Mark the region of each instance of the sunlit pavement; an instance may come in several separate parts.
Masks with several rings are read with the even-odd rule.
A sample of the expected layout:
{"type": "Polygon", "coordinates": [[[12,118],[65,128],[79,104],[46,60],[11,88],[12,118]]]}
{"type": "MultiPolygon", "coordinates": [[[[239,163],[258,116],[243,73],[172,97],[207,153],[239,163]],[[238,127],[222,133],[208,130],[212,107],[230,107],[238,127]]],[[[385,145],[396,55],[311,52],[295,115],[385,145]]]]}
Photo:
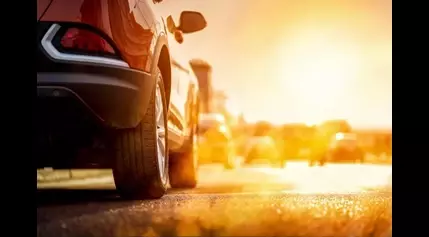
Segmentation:
{"type": "MultiPolygon", "coordinates": [[[[268,165],[263,164],[255,164],[247,166],[242,166],[232,170],[226,170],[220,165],[215,164],[201,166],[199,170],[199,184],[196,189],[188,190],[170,190],[169,193],[185,193],[192,194],[205,193],[260,192],[280,191],[289,192],[318,193],[328,193],[361,192],[381,188],[389,188],[391,184],[391,176],[392,170],[391,166],[378,165],[332,164],[328,164],[323,167],[308,167],[307,163],[303,162],[288,162],[284,168],[273,168],[268,165]]],[[[100,176],[83,179],[84,175],[73,175],[67,180],[63,180],[60,182],[39,182],[38,188],[66,188],[89,189],[114,189],[113,178],[110,171],[105,172],[100,176]]]]}
{"type": "Polygon", "coordinates": [[[199,170],[199,186],[191,190],[169,190],[167,195],[159,201],[121,201],[116,195],[111,173],[97,178],[81,179],[73,179],[59,183],[47,182],[38,184],[40,188],[64,187],[62,188],[109,190],[113,191],[78,191],[62,193],[54,192],[45,192],[39,195],[38,220],[38,236],[145,236],[206,235],[288,236],[391,236],[391,181],[392,167],[385,165],[351,164],[328,164],[323,167],[308,167],[307,163],[289,162],[285,168],[272,168],[268,165],[260,164],[239,167],[233,170],[225,170],[219,165],[204,165],[199,170]]]}

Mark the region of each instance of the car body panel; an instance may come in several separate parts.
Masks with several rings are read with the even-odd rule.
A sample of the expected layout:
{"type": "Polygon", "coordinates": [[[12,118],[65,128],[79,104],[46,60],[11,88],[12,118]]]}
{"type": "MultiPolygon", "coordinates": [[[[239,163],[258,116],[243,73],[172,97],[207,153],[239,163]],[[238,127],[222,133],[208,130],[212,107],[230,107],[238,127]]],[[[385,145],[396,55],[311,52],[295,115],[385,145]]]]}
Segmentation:
{"type": "MultiPolygon", "coordinates": [[[[191,70],[185,54],[180,51],[180,45],[176,42],[172,41],[176,49],[173,57],[169,45],[169,38],[174,40],[171,34],[167,33],[164,18],[156,10],[163,2],[157,3],[151,0],[38,0],[38,22],[63,23],[80,23],[89,25],[99,30],[109,37],[119,52],[129,71],[136,70],[136,75],[144,75],[144,81],[138,83],[137,88],[144,86],[143,92],[134,97],[146,100],[152,92],[154,87],[153,75],[157,69],[162,50],[166,49],[168,53],[168,61],[173,62],[173,58],[179,62],[183,71],[172,66],[167,78],[164,78],[164,86],[170,86],[165,90],[171,92],[166,96],[169,103],[169,114],[168,131],[171,151],[180,150],[189,139],[193,125],[196,121],[198,86],[195,76],[191,70]]],[[[147,105],[145,101],[137,114],[124,113],[123,109],[118,109],[115,116],[105,116],[107,106],[100,106],[104,109],[94,113],[104,122],[116,128],[123,128],[136,126],[141,120],[147,105]],[[121,113],[126,117],[117,118],[121,113]]],[[[58,62],[51,60],[57,65],[51,67],[51,61],[45,65],[39,64],[45,74],[38,75],[38,79],[49,78],[50,68],[54,68],[55,73],[60,73],[63,64],[69,64],[69,62],[58,62]]],[[[137,76],[118,80],[126,84],[128,79],[132,81],[131,85],[135,85],[137,76]]],[[[102,103],[81,98],[91,107],[102,103]]],[[[79,62],[83,70],[88,67],[95,67],[98,65],[83,65],[87,62],[79,62]]],[[[43,82],[43,86],[63,86],[56,83],[50,84],[43,82]]],[[[99,66],[100,71],[104,68],[109,72],[109,65],[99,66]]],[[[115,109],[118,105],[123,108],[133,107],[114,104],[115,109]]],[[[64,87],[69,90],[70,83],[64,87]]],[[[89,78],[95,78],[91,74],[89,78]]],[[[133,105],[138,103],[129,103],[133,105]]],[[[67,68],[66,72],[70,72],[67,68]]]]}
{"type": "Polygon", "coordinates": [[[159,37],[166,32],[158,31],[162,27],[155,26],[162,23],[156,23],[154,14],[150,9],[150,5],[145,3],[147,0],[137,1],[115,0],[53,0],[45,14],[40,19],[41,21],[68,22],[76,22],[88,24],[98,28],[111,37],[116,44],[124,58],[131,68],[142,70],[147,72],[151,72],[153,62],[153,58],[156,53],[155,47],[159,37]]]}
{"type": "MultiPolygon", "coordinates": [[[[105,72],[97,74],[85,72],[85,68],[80,72],[76,70],[76,66],[69,66],[73,68],[73,73],[69,73],[64,70],[60,72],[37,72],[37,88],[41,90],[48,88],[52,88],[52,100],[59,96],[55,95],[63,90],[70,91],[96,115],[105,126],[116,128],[127,128],[137,126],[140,121],[142,116],[148,105],[152,84],[151,76],[147,73],[136,71],[123,69],[109,70],[105,72]],[[124,80],[124,78],[131,78],[131,80],[124,80]],[[106,98],[107,93],[110,98],[106,98]]],[[[92,70],[104,70],[96,65],[92,70]]]]}
{"type": "MultiPolygon", "coordinates": [[[[174,125],[181,131],[181,135],[185,137],[185,140],[190,139],[192,128],[197,120],[196,116],[198,111],[198,96],[198,85],[194,76],[191,70],[184,65],[180,64],[173,59],[172,62],[171,94],[170,106],[169,107],[170,119],[170,123],[174,125]]],[[[177,146],[172,146],[172,150],[176,150],[184,144],[180,144],[177,146]]]]}
{"type": "Polygon", "coordinates": [[[43,15],[45,11],[49,6],[51,4],[52,0],[38,0],[37,5],[37,19],[39,20],[43,15]]]}

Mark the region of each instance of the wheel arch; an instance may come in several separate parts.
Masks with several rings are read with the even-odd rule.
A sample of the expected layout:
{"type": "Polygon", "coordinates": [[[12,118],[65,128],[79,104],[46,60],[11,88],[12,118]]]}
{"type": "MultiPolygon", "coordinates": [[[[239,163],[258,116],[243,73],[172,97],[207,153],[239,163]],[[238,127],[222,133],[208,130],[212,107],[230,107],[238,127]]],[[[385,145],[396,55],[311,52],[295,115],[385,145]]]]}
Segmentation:
{"type": "Polygon", "coordinates": [[[165,34],[161,34],[158,39],[155,48],[154,59],[154,63],[152,66],[152,71],[153,73],[156,69],[157,66],[161,72],[163,79],[164,86],[166,97],[167,106],[169,106],[170,102],[171,84],[171,61],[170,52],[169,50],[167,38],[165,34]]]}

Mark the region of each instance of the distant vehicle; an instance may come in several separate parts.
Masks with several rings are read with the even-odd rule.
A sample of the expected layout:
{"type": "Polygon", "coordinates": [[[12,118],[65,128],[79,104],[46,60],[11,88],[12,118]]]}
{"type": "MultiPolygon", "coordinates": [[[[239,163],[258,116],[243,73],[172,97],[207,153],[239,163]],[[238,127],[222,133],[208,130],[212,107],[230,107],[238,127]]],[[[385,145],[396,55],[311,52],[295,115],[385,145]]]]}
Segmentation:
{"type": "Polygon", "coordinates": [[[281,127],[279,139],[282,145],[280,145],[283,159],[288,160],[307,159],[310,154],[311,143],[315,130],[314,126],[309,126],[306,124],[302,124],[286,124],[281,127]]]}
{"type": "Polygon", "coordinates": [[[244,146],[244,163],[248,164],[256,160],[267,160],[274,166],[279,167],[283,167],[283,161],[280,153],[278,147],[276,140],[273,136],[275,131],[275,127],[271,123],[264,121],[260,121],[252,126],[248,126],[248,129],[251,131],[246,142],[244,146]]]}
{"type": "Polygon", "coordinates": [[[320,135],[326,136],[330,138],[331,137],[337,133],[348,133],[352,132],[352,128],[348,121],[339,119],[337,120],[329,120],[322,123],[316,127],[317,130],[320,135]]]}
{"type": "Polygon", "coordinates": [[[364,163],[364,153],[362,149],[358,146],[356,134],[350,133],[337,133],[333,137],[329,146],[325,153],[319,156],[311,157],[314,158],[309,161],[309,165],[312,166],[317,162],[321,165],[323,165],[327,162],[357,162],[364,163]]]}
{"type": "Polygon", "coordinates": [[[174,55],[171,51],[173,42],[168,42],[168,31],[175,36],[177,42],[182,43],[184,34],[201,31],[208,25],[200,12],[185,11],[180,14],[180,25],[176,26],[171,17],[164,19],[155,13],[156,4],[161,4],[162,0],[116,1],[100,0],[96,1],[86,0],[79,1],[63,0],[38,0],[37,5],[37,116],[37,146],[36,159],[38,167],[75,168],[73,159],[85,151],[103,151],[105,155],[99,161],[113,170],[114,181],[117,189],[124,198],[161,198],[165,193],[169,182],[172,187],[191,188],[196,186],[196,166],[193,141],[197,122],[195,118],[198,90],[196,79],[173,62],[174,55]]]}
{"type": "Polygon", "coordinates": [[[338,119],[336,120],[328,120],[323,122],[315,127],[314,133],[310,143],[311,151],[311,156],[310,160],[320,160],[326,153],[331,143],[333,137],[338,133],[349,133],[353,130],[351,126],[347,120],[338,119]]]}
{"type": "Polygon", "coordinates": [[[222,114],[212,113],[207,114],[200,114],[199,120],[198,133],[198,137],[199,163],[222,163],[226,169],[230,169],[234,167],[234,161],[235,157],[233,141],[231,132],[229,128],[226,123],[224,116],[222,114]]]}
{"type": "Polygon", "coordinates": [[[277,145],[275,141],[271,136],[265,135],[259,136],[257,135],[252,137],[248,140],[247,147],[245,152],[244,163],[249,164],[255,160],[261,159],[268,160],[272,166],[279,167],[283,167],[283,160],[280,153],[279,153],[277,145]]]}

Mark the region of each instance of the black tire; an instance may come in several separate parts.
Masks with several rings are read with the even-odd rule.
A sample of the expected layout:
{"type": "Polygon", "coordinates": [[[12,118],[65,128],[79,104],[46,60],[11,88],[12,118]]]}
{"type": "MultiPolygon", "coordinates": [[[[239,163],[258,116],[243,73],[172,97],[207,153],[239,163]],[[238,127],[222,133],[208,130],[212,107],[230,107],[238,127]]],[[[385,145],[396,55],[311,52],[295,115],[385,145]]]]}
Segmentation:
{"type": "Polygon", "coordinates": [[[171,154],[171,157],[169,165],[169,174],[170,184],[172,188],[195,188],[197,184],[197,161],[196,163],[197,158],[195,153],[192,148],[188,148],[187,151],[179,153],[171,154]]]}
{"type": "MultiPolygon", "coordinates": [[[[161,177],[161,172],[158,163],[157,126],[155,113],[156,107],[155,103],[156,97],[156,86],[155,86],[145,115],[142,121],[136,128],[128,129],[121,129],[114,132],[115,153],[115,157],[113,169],[113,174],[116,187],[122,197],[133,199],[154,199],[161,198],[166,192],[168,181],[168,133],[166,132],[164,137],[165,139],[165,158],[164,181],[161,177]]],[[[164,87],[161,73],[157,69],[155,77],[160,88],[160,94],[163,106],[164,120],[164,127],[167,128],[167,110],[164,87]]]]}
{"type": "Polygon", "coordinates": [[[169,162],[169,174],[170,184],[172,188],[195,188],[197,184],[198,178],[198,148],[197,144],[196,139],[198,128],[198,113],[196,117],[193,122],[193,126],[189,140],[184,152],[177,153],[171,154],[171,158],[169,162]]]}

